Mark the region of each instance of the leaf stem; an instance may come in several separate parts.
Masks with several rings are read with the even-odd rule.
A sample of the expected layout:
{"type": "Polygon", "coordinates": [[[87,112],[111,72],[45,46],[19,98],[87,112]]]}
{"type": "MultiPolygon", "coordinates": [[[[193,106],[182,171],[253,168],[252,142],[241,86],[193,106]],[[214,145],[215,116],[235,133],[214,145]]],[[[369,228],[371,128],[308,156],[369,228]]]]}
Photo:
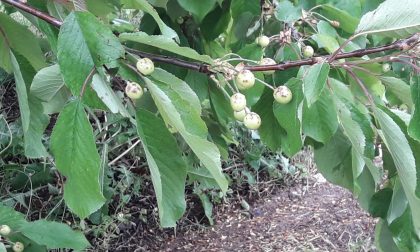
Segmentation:
{"type": "Polygon", "coordinates": [[[79,95],[81,99],[82,99],[85,92],[87,86],[96,72],[96,68],[94,67],[93,67],[86,78],[81,89],[80,94],[81,95],[79,95]]]}

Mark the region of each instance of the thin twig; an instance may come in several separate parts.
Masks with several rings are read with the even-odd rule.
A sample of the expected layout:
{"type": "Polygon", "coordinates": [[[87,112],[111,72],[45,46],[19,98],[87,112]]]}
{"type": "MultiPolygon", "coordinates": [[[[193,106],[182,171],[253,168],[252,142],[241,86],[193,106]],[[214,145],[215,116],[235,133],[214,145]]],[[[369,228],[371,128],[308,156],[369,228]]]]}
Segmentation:
{"type": "Polygon", "coordinates": [[[356,82],[361,88],[362,89],[364,93],[367,97],[369,101],[372,105],[373,106],[375,105],[374,100],[370,93],[365,86],[358,76],[350,69],[352,68],[345,67],[346,70],[349,74],[356,82]]]}
{"type": "Polygon", "coordinates": [[[141,142],[141,140],[137,140],[136,142],[125,151],[122,153],[117,157],[115,159],[108,163],[108,166],[111,166],[112,165],[128,153],[141,142]]]}
{"type": "Polygon", "coordinates": [[[0,151],[0,155],[4,153],[12,144],[13,140],[13,134],[9,125],[8,122],[7,122],[5,117],[1,116],[0,115],[1,119],[3,119],[7,127],[8,131],[10,135],[10,139],[8,144],[5,148],[0,151]]]}

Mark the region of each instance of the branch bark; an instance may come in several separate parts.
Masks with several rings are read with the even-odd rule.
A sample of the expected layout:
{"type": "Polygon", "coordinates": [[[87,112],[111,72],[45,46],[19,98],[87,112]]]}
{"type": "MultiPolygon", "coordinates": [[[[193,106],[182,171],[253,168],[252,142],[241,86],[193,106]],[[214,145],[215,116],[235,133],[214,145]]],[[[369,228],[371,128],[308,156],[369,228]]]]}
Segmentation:
{"type": "Polygon", "coordinates": [[[51,16],[32,7],[22,2],[15,0],[0,0],[1,1],[10,5],[14,6],[14,7],[26,12],[43,20],[53,25],[54,26],[59,28],[62,24],[62,22],[54,17],[51,16]]]}
{"type": "MultiPolygon", "coordinates": [[[[306,65],[313,65],[323,61],[327,61],[333,56],[335,60],[358,57],[362,57],[366,55],[394,50],[405,50],[420,42],[420,33],[417,33],[405,39],[398,40],[393,43],[383,46],[357,50],[346,53],[335,53],[332,55],[327,55],[306,59],[280,63],[275,65],[259,66],[246,66],[245,69],[252,71],[262,71],[275,70],[280,71],[295,67],[298,67],[306,65]]],[[[140,51],[129,48],[126,48],[126,51],[142,57],[148,57],[153,61],[170,64],[211,75],[213,72],[210,65],[203,63],[195,62],[191,62],[177,58],[163,55],[158,55],[140,51]]],[[[61,21],[28,5],[18,1],[10,0],[0,0],[21,10],[31,14],[49,23],[58,28],[62,25],[61,21]]]]}

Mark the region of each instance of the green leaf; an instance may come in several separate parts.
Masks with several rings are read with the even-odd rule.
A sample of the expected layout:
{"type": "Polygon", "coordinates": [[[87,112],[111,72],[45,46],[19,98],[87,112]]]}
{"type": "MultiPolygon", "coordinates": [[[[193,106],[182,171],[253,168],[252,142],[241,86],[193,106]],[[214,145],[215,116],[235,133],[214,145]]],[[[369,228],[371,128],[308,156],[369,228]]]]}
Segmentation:
{"type": "Polygon", "coordinates": [[[152,75],[152,80],[144,78],[145,82],[164,120],[178,131],[195,154],[212,175],[219,185],[223,192],[226,192],[228,184],[226,179],[222,173],[220,157],[220,153],[216,145],[207,140],[207,128],[203,120],[200,118],[201,110],[199,99],[186,83],[180,80],[166,71],[157,68],[152,75]]]}
{"type": "Polygon", "coordinates": [[[324,143],[328,142],[330,138],[334,135],[338,127],[337,113],[335,107],[330,91],[324,90],[318,100],[310,107],[307,106],[306,102],[304,102],[303,109],[302,123],[303,129],[303,133],[319,142],[324,143]]]}
{"type": "MultiPolygon", "coordinates": [[[[59,30],[58,28],[47,22],[26,12],[20,11],[20,13],[34,25],[41,32],[45,35],[47,40],[48,40],[49,44],[54,55],[57,55],[57,42],[59,30]]],[[[46,13],[50,12],[49,11],[47,7],[48,3],[45,1],[33,1],[29,3],[31,4],[31,6],[37,9],[42,12],[46,13]]]]}
{"type": "Polygon", "coordinates": [[[379,217],[383,219],[386,219],[387,214],[392,197],[393,191],[391,188],[385,188],[380,190],[374,194],[369,205],[369,212],[372,216],[376,218],[379,217]]]}
{"type": "Polygon", "coordinates": [[[400,251],[393,240],[393,236],[386,222],[380,219],[376,226],[375,231],[375,245],[379,252],[400,252],[400,251]]]}
{"type": "Polygon", "coordinates": [[[334,99],[337,107],[339,121],[342,126],[345,133],[348,137],[353,146],[357,151],[360,155],[366,157],[371,160],[374,158],[375,138],[375,134],[372,128],[371,119],[368,115],[364,114],[351,102],[342,100],[334,99]]]}
{"type": "MultiPolygon", "coordinates": [[[[354,72],[359,79],[360,79],[367,89],[372,96],[376,99],[382,99],[385,93],[385,87],[378,76],[366,73],[366,71],[354,70],[354,72]]],[[[348,74],[347,74],[352,92],[359,100],[367,102],[368,100],[363,90],[354,78],[348,74]]],[[[366,69],[373,72],[377,71],[379,65],[367,64],[363,66],[366,69]]]]}
{"type": "Polygon", "coordinates": [[[57,169],[67,178],[64,190],[64,198],[69,208],[81,218],[85,218],[97,210],[104,204],[105,200],[102,194],[99,181],[100,175],[100,158],[96,148],[95,140],[92,128],[80,100],[75,100],[68,104],[60,114],[52,133],[51,140],[51,150],[55,158],[57,169]]]}
{"type": "Polygon", "coordinates": [[[302,17],[302,12],[301,8],[297,7],[296,7],[289,1],[281,1],[276,8],[275,15],[276,18],[280,21],[288,23],[292,23],[298,20],[302,17]]]}
{"type": "Polygon", "coordinates": [[[361,19],[355,33],[366,34],[376,34],[388,37],[397,38],[406,37],[420,31],[420,15],[418,15],[418,11],[420,8],[420,2],[411,0],[387,0],[380,5],[376,10],[366,13],[361,19]]]}
{"type": "Polygon", "coordinates": [[[223,127],[227,128],[229,123],[232,119],[234,113],[229,101],[226,97],[221,89],[215,85],[210,85],[209,89],[210,101],[211,107],[217,120],[223,127]]]}
{"type": "Polygon", "coordinates": [[[231,7],[232,18],[236,19],[241,15],[246,12],[248,12],[253,15],[256,16],[260,14],[261,9],[260,4],[258,1],[240,0],[232,0],[231,7]]]}
{"type": "Polygon", "coordinates": [[[327,143],[321,147],[315,148],[314,152],[314,156],[318,169],[327,180],[332,183],[339,185],[352,191],[354,190],[353,174],[352,167],[352,146],[351,144],[341,130],[338,130],[332,139],[327,143]]]}
{"type": "Polygon", "coordinates": [[[414,100],[414,105],[415,109],[409,125],[408,132],[410,136],[420,142],[420,76],[418,75],[414,77],[411,86],[411,95],[413,102],[414,100]]]}
{"type": "Polygon", "coordinates": [[[328,79],[328,80],[332,90],[333,90],[335,97],[337,97],[343,100],[354,102],[354,97],[350,90],[349,86],[338,80],[331,78],[328,79]]]}
{"type": "Polygon", "coordinates": [[[145,0],[122,0],[121,2],[124,6],[126,8],[130,8],[139,9],[151,15],[158,25],[163,36],[164,36],[168,39],[173,39],[179,43],[179,39],[178,35],[173,29],[166,25],[160,17],[157,11],[145,0]]]}
{"type": "Polygon", "coordinates": [[[39,158],[49,156],[44,145],[42,142],[43,134],[49,122],[49,118],[45,113],[44,115],[44,110],[41,101],[35,97],[31,96],[30,95],[28,103],[30,108],[30,122],[28,130],[24,132],[25,148],[25,155],[30,158],[39,158]]]}
{"type": "Polygon", "coordinates": [[[12,208],[6,206],[1,203],[0,204],[0,221],[1,225],[7,225],[13,230],[17,230],[28,221],[25,220],[25,216],[21,213],[16,211],[12,208]]]}
{"type": "Polygon", "coordinates": [[[394,241],[399,249],[399,251],[408,252],[416,251],[420,251],[420,241],[418,237],[415,232],[415,227],[413,227],[413,215],[417,215],[417,213],[413,213],[408,207],[401,217],[397,218],[393,223],[389,223],[389,228],[394,236],[394,241]]]}
{"type": "Polygon", "coordinates": [[[383,85],[386,87],[386,91],[391,93],[394,95],[405,104],[410,107],[414,106],[413,105],[413,101],[411,98],[410,86],[408,85],[402,80],[398,78],[392,77],[381,76],[380,79],[381,80],[383,85]]]}
{"type": "Polygon", "coordinates": [[[264,80],[264,76],[261,72],[259,73],[254,73],[256,79],[255,84],[252,88],[245,90],[241,91],[245,96],[246,98],[248,108],[249,107],[251,107],[255,105],[259,100],[265,89],[265,85],[261,83],[258,79],[263,80],[264,80]]]}
{"type": "MultiPolygon", "coordinates": [[[[209,138],[218,148],[220,152],[221,157],[224,161],[229,159],[229,148],[228,143],[232,143],[233,142],[232,137],[233,139],[232,133],[229,128],[225,127],[218,122],[218,121],[213,118],[209,116],[205,118],[206,124],[208,128],[209,134],[209,138]]],[[[214,184],[218,185],[216,183],[216,182],[214,184]]]]}
{"type": "Polygon", "coordinates": [[[302,147],[303,144],[302,139],[301,125],[298,114],[299,109],[298,109],[303,99],[302,86],[302,81],[298,79],[292,78],[285,85],[291,90],[293,94],[293,98],[291,102],[287,104],[280,104],[275,102],[273,106],[275,116],[277,120],[280,125],[286,132],[286,136],[282,139],[281,146],[282,144],[282,149],[288,156],[292,156],[298,152],[302,147]]]}
{"type": "Polygon", "coordinates": [[[30,158],[37,158],[46,157],[48,154],[42,142],[43,133],[49,122],[48,116],[43,113],[43,108],[40,100],[28,93],[29,85],[33,78],[35,73],[35,71],[26,59],[18,56],[16,58],[10,51],[10,56],[13,68],[14,75],[15,77],[16,89],[18,96],[19,106],[24,133],[25,155],[30,158]]]}
{"type": "Polygon", "coordinates": [[[223,6],[218,6],[205,17],[202,22],[200,26],[201,33],[207,41],[212,41],[216,39],[221,34],[226,31],[231,20],[230,9],[229,10],[230,5],[226,0],[223,6]]]}
{"type": "Polygon", "coordinates": [[[205,212],[205,214],[207,218],[209,221],[210,225],[214,225],[214,221],[212,217],[213,205],[210,200],[208,196],[204,193],[203,192],[199,192],[198,195],[199,197],[205,212]]]}
{"type": "Polygon", "coordinates": [[[181,47],[172,40],[164,36],[160,35],[149,35],[143,32],[139,32],[135,33],[126,33],[120,34],[119,38],[123,42],[128,41],[132,41],[143,44],[147,45],[171,52],[184,57],[203,62],[210,64],[214,62],[209,56],[205,55],[200,55],[194,50],[188,47],[181,47]]]}
{"type": "Polygon", "coordinates": [[[329,36],[334,38],[338,38],[339,36],[337,32],[333,26],[328,22],[323,20],[320,20],[317,24],[318,34],[328,35],[329,36]]]}
{"type": "Polygon", "coordinates": [[[57,64],[41,69],[35,76],[30,87],[30,93],[43,101],[47,102],[51,100],[60,90],[60,89],[65,88],[64,80],[62,78],[59,66],[57,64]]]}
{"type": "Polygon", "coordinates": [[[407,208],[408,204],[407,198],[403,189],[402,186],[401,180],[397,179],[396,178],[393,188],[393,193],[386,219],[388,223],[391,223],[398,218],[402,216],[407,208]]]}
{"type": "Polygon", "coordinates": [[[36,70],[37,70],[45,66],[45,58],[41,49],[38,41],[34,34],[30,31],[24,26],[18,23],[10,17],[4,13],[0,13],[0,67],[4,68],[7,71],[11,71],[11,64],[10,60],[8,56],[8,52],[10,48],[14,50],[26,58],[36,70]]]}
{"type": "Polygon", "coordinates": [[[367,210],[369,209],[369,205],[377,187],[377,182],[379,179],[374,176],[381,178],[376,174],[380,174],[377,172],[378,168],[372,164],[372,168],[369,168],[370,164],[364,162],[363,156],[356,152],[353,147],[352,154],[352,164],[353,174],[359,169],[354,166],[358,166],[362,167],[362,173],[357,177],[353,176],[354,180],[354,188],[353,193],[357,199],[360,205],[363,209],[367,210]],[[374,172],[371,171],[374,170],[374,172]]]}
{"type": "MultiPolygon", "coordinates": [[[[67,86],[75,96],[79,95],[84,82],[94,67],[100,68],[104,65],[110,68],[119,66],[117,60],[124,56],[124,49],[110,29],[103,24],[94,16],[88,12],[72,12],[65,20],[60,30],[58,41],[58,61],[63,78],[67,86]]],[[[102,107],[101,103],[92,89],[86,87],[84,95],[84,101],[87,101],[90,106],[95,107],[102,107]]]]}
{"type": "Polygon", "coordinates": [[[271,89],[266,88],[261,96],[259,100],[252,108],[252,110],[260,115],[262,122],[263,122],[258,130],[258,132],[263,143],[269,147],[273,151],[278,151],[281,147],[282,139],[286,137],[286,133],[284,129],[280,125],[275,116],[273,109],[273,105],[274,101],[273,92],[271,89]]]}
{"type": "Polygon", "coordinates": [[[325,86],[328,76],[330,69],[329,63],[320,63],[312,66],[305,73],[303,79],[303,90],[306,100],[309,108],[313,103],[317,101],[323,90],[325,86]]]}
{"type": "Polygon", "coordinates": [[[166,10],[167,4],[169,0],[148,0],[149,3],[156,7],[165,8],[166,10]]]}
{"type": "Polygon", "coordinates": [[[324,48],[327,52],[332,53],[338,49],[340,47],[338,42],[337,39],[331,36],[323,34],[315,34],[310,37],[317,43],[317,44],[319,48],[324,48]]]}
{"type": "Polygon", "coordinates": [[[262,47],[255,43],[251,44],[248,44],[243,47],[238,51],[238,55],[239,55],[244,58],[246,58],[250,60],[254,60],[257,61],[261,60],[262,56],[263,56],[263,52],[262,47]]]}
{"type": "Polygon", "coordinates": [[[202,73],[196,72],[198,71],[189,70],[186,77],[185,76],[185,81],[197,95],[202,103],[208,96],[209,95],[208,86],[208,82],[209,80],[207,75],[202,73]]]}
{"type": "Polygon", "coordinates": [[[417,185],[416,190],[415,192],[416,196],[420,198],[420,172],[418,172],[420,165],[420,156],[416,154],[420,152],[420,143],[410,137],[409,138],[407,126],[408,125],[410,120],[408,114],[404,113],[399,110],[391,110],[393,111],[386,110],[386,111],[390,117],[394,120],[403,131],[410,145],[412,151],[414,155],[417,172],[417,185]]]}
{"type": "Polygon", "coordinates": [[[416,214],[420,212],[420,198],[417,197],[415,193],[417,184],[416,167],[415,159],[414,157],[408,141],[400,127],[397,124],[387,113],[380,109],[375,109],[374,112],[381,128],[380,136],[388,148],[396,166],[400,180],[413,214],[413,222],[416,234],[420,237],[420,215],[416,214]]]}
{"type": "Polygon", "coordinates": [[[49,249],[55,249],[64,248],[78,250],[82,250],[86,248],[90,245],[89,243],[81,232],[77,232],[73,230],[68,226],[64,224],[60,223],[43,220],[39,220],[34,222],[27,222],[21,226],[20,230],[24,235],[37,243],[41,245],[45,245],[49,249]]]}
{"type": "Polygon", "coordinates": [[[186,208],[186,203],[184,197],[185,184],[187,173],[187,165],[177,144],[176,140],[168,130],[162,120],[148,111],[140,108],[137,112],[137,130],[142,142],[151,174],[159,208],[159,212],[160,222],[162,227],[176,227],[176,222],[183,214],[186,208]]]}
{"type": "Polygon", "coordinates": [[[98,96],[102,101],[109,109],[112,113],[119,113],[123,116],[126,117],[130,117],[129,113],[126,109],[120,97],[119,98],[112,89],[110,83],[106,81],[104,76],[96,73],[92,78],[92,85],[91,83],[92,88],[97,94],[98,96]]]}
{"type": "Polygon", "coordinates": [[[338,27],[344,30],[344,31],[348,33],[353,34],[358,24],[359,20],[355,17],[351,15],[347,12],[339,9],[329,4],[326,4],[321,6],[322,11],[321,13],[325,16],[331,20],[338,21],[340,22],[340,27],[338,27]]]}
{"type": "Polygon", "coordinates": [[[18,98],[20,114],[21,114],[21,118],[23,130],[26,131],[29,129],[30,119],[30,110],[28,102],[28,93],[27,86],[25,82],[24,75],[23,77],[24,72],[22,72],[19,64],[16,57],[14,55],[10,50],[10,57],[13,69],[16,86],[16,91],[18,98]]]}
{"type": "Polygon", "coordinates": [[[195,16],[198,18],[199,22],[201,22],[208,13],[214,8],[216,1],[217,0],[202,0],[198,1],[194,0],[177,0],[181,7],[190,12],[195,16]]]}
{"type": "MultiPolygon", "coordinates": [[[[101,4],[98,4],[97,0],[81,0],[85,2],[85,7],[86,5],[87,10],[96,16],[103,18],[106,18],[108,14],[109,14],[115,11],[115,5],[120,3],[113,0],[105,0],[101,1],[101,4]]],[[[73,0],[74,3],[75,0],[73,0]]]]}

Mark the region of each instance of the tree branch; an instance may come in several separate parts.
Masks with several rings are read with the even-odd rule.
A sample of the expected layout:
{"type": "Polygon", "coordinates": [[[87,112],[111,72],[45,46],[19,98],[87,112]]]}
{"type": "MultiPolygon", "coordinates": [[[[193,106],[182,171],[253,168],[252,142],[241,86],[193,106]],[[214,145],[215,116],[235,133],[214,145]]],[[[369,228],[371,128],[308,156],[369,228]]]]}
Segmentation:
{"type": "MultiPolygon", "coordinates": [[[[262,66],[247,66],[244,68],[253,71],[284,70],[295,67],[307,65],[312,65],[329,59],[333,56],[334,60],[357,57],[362,57],[366,55],[393,50],[406,50],[419,43],[420,39],[420,33],[416,33],[408,38],[396,41],[393,43],[383,46],[357,50],[346,53],[340,53],[336,52],[332,55],[327,55],[301,60],[279,63],[281,64],[262,66]]],[[[210,65],[203,63],[195,62],[191,62],[168,56],[152,54],[136,50],[130,48],[126,48],[127,51],[142,57],[148,57],[153,61],[171,64],[203,73],[210,74],[215,73],[212,70],[210,65]]],[[[30,6],[18,1],[10,0],[0,0],[28,13],[29,13],[59,28],[62,24],[61,21],[30,6]]]]}
{"type": "Polygon", "coordinates": [[[125,47],[125,50],[131,53],[142,57],[146,57],[151,59],[152,61],[171,64],[174,65],[181,67],[208,74],[211,73],[210,66],[210,65],[202,63],[192,62],[187,61],[163,55],[158,55],[140,51],[130,48],[125,47]]]}
{"type": "Polygon", "coordinates": [[[14,7],[26,12],[43,20],[53,25],[54,26],[59,28],[62,24],[62,22],[54,17],[53,17],[34,8],[22,2],[14,0],[0,0],[1,1],[10,5],[14,6],[14,7]]]}

